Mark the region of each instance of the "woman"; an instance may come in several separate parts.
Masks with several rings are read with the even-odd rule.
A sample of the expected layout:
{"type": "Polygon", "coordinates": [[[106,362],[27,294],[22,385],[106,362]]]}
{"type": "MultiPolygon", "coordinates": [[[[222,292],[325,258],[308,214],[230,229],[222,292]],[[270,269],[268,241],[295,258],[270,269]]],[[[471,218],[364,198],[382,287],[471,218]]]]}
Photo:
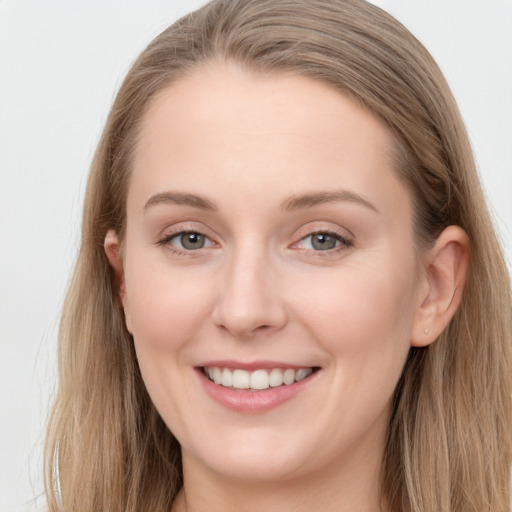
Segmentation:
{"type": "Polygon", "coordinates": [[[447,85],[429,54],[399,23],[374,6],[361,1],[217,0],[177,22],[154,40],[135,63],[118,93],[93,163],[87,191],[80,253],[62,320],[60,361],[61,383],[47,439],[49,510],[268,510],[509,511],[510,422],[510,288],[506,269],[482,196],[465,130],[447,85]]]}

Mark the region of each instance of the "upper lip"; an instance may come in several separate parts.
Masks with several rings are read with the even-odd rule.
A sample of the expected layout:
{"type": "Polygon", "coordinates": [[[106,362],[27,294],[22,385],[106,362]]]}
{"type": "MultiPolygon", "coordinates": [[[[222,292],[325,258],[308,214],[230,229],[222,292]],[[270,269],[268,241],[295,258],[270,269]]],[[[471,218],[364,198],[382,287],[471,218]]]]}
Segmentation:
{"type": "Polygon", "coordinates": [[[247,362],[228,360],[217,360],[213,361],[208,361],[197,365],[198,368],[211,367],[215,367],[233,369],[240,369],[248,371],[254,371],[260,369],[275,369],[273,368],[288,369],[315,368],[316,366],[309,364],[299,364],[277,361],[260,360],[247,362]]]}

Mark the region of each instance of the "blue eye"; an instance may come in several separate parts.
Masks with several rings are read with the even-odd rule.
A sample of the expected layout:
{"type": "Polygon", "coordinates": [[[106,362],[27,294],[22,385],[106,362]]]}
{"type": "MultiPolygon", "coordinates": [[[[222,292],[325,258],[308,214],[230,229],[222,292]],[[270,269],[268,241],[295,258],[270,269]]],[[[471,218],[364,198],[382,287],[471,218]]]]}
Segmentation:
{"type": "Polygon", "coordinates": [[[214,244],[209,238],[202,234],[194,231],[184,231],[167,236],[158,243],[161,245],[168,245],[177,250],[189,251],[193,251],[213,246],[214,244]]]}
{"type": "Polygon", "coordinates": [[[316,232],[304,237],[300,242],[301,249],[305,249],[317,251],[329,251],[338,249],[343,246],[348,247],[352,246],[352,242],[344,237],[336,233],[326,232],[316,232]]]}
{"type": "Polygon", "coordinates": [[[179,242],[184,249],[189,250],[202,249],[205,245],[206,237],[201,234],[193,232],[185,232],[173,237],[173,241],[175,239],[179,240],[179,242]]]}
{"type": "Polygon", "coordinates": [[[316,250],[328,250],[333,249],[338,246],[339,241],[335,237],[325,233],[318,233],[316,234],[310,235],[311,243],[312,247],[316,250]]]}

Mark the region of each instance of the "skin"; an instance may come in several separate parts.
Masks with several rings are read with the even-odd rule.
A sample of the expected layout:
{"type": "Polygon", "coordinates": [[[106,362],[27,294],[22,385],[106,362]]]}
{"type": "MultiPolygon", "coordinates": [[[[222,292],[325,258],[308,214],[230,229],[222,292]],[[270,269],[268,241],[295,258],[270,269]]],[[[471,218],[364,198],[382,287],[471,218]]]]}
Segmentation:
{"type": "Polygon", "coordinates": [[[162,91],[150,106],[142,122],[127,199],[127,230],[122,254],[117,234],[110,230],[105,241],[105,250],[118,276],[128,329],[133,334],[138,360],[149,393],[161,416],[182,445],[185,485],[172,510],[373,511],[386,509],[385,501],[379,504],[379,476],[392,395],[410,347],[432,343],[452,316],[459,301],[468,259],[467,239],[463,231],[453,226],[444,231],[433,248],[419,259],[412,236],[412,200],[392,166],[393,139],[383,123],[331,87],[308,78],[285,74],[265,77],[225,63],[211,63],[162,91]],[[299,366],[321,368],[294,398],[269,411],[253,415],[226,409],[207,395],[195,368],[212,360],[280,361],[299,366]],[[192,231],[206,236],[204,248],[183,250],[179,232],[192,231]],[[310,234],[331,232],[334,248],[318,251],[310,234]],[[176,193],[198,195],[212,205],[178,204],[176,193]],[[290,199],[324,192],[321,202],[290,199]],[[324,195],[342,191],[337,198],[324,195]]]}

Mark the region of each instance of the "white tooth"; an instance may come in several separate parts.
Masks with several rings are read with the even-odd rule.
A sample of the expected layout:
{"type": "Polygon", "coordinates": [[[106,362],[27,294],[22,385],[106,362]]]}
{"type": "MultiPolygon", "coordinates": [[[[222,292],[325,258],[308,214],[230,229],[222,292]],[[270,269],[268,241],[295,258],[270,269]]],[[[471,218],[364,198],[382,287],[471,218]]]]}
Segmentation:
{"type": "Polygon", "coordinates": [[[295,370],[289,368],[284,371],[283,376],[283,380],[284,384],[289,385],[295,382],[295,370]]]}
{"type": "Polygon", "coordinates": [[[231,387],[233,379],[231,370],[224,368],[222,371],[221,378],[221,382],[222,386],[229,387],[231,387]]]}
{"type": "Polygon", "coordinates": [[[303,368],[298,370],[297,370],[296,374],[295,379],[297,382],[302,380],[312,373],[312,369],[310,368],[307,369],[303,368]]]}
{"type": "Polygon", "coordinates": [[[269,376],[266,370],[257,370],[252,372],[250,376],[250,388],[255,389],[261,390],[269,388],[269,376]]]}
{"type": "Polygon", "coordinates": [[[283,383],[283,373],[281,369],[276,368],[271,370],[269,377],[269,385],[272,387],[277,387],[282,385],[283,383]]]}
{"type": "Polygon", "coordinates": [[[209,378],[212,380],[214,379],[214,371],[213,367],[208,367],[207,369],[209,378]]]}
{"type": "Polygon", "coordinates": [[[249,389],[249,373],[244,370],[238,369],[233,371],[232,378],[232,386],[238,389],[249,389]]]}
{"type": "Polygon", "coordinates": [[[221,384],[222,378],[221,370],[217,367],[214,367],[213,370],[213,377],[215,384],[221,384]]]}

